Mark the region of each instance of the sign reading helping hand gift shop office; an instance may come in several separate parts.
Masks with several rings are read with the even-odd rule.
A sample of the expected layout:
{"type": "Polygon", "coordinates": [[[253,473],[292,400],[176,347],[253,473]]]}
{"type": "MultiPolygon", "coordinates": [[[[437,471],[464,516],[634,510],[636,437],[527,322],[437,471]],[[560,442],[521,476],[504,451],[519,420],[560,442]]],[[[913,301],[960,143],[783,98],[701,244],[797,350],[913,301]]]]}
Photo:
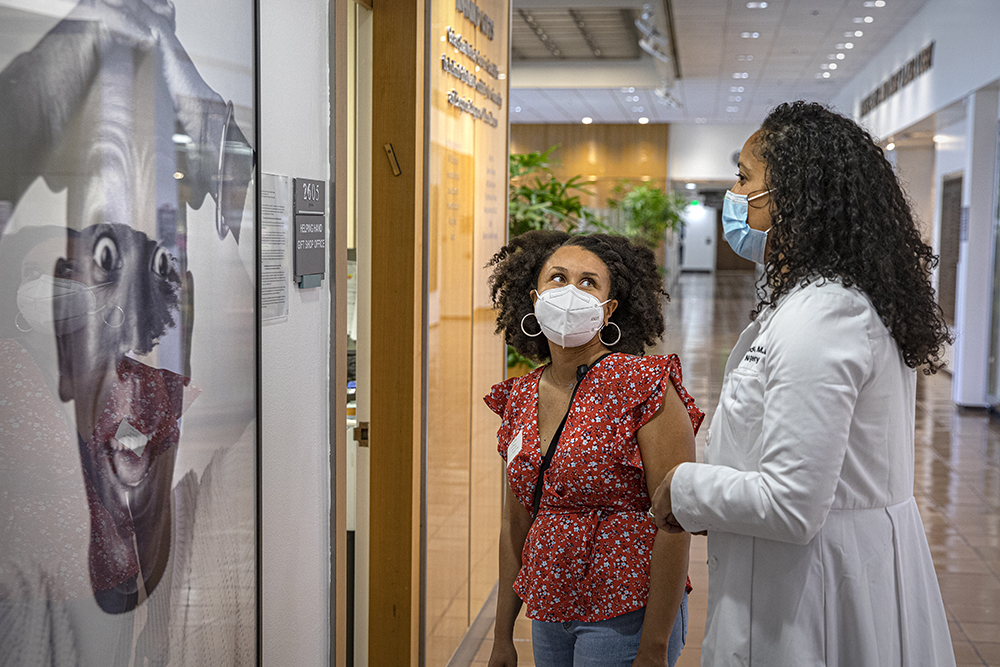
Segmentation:
{"type": "Polygon", "coordinates": [[[297,178],[294,182],[294,242],[293,246],[294,274],[300,288],[319,287],[325,274],[326,253],[325,240],[325,182],[321,181],[297,178]]]}

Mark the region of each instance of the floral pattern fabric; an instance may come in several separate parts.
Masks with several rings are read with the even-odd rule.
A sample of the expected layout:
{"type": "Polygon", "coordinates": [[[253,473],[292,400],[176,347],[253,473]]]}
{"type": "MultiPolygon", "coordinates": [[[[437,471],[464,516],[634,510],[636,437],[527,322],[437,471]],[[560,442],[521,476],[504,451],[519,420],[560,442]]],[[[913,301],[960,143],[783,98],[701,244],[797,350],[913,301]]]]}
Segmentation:
{"type": "MultiPolygon", "coordinates": [[[[617,353],[605,357],[592,367],[579,385],[550,467],[545,473],[539,512],[529,531],[522,556],[522,566],[513,588],[526,605],[528,618],[549,622],[602,621],[646,606],[651,552],[657,528],[646,514],[650,504],[636,433],[659,411],[668,379],[686,406],[695,434],[705,416],[683,386],[678,356],[639,356],[617,353]]],[[[507,480],[521,504],[530,512],[542,459],[538,427],[538,385],[544,366],[524,376],[497,383],[483,400],[503,419],[498,434],[498,450],[507,465],[507,480]]]]}

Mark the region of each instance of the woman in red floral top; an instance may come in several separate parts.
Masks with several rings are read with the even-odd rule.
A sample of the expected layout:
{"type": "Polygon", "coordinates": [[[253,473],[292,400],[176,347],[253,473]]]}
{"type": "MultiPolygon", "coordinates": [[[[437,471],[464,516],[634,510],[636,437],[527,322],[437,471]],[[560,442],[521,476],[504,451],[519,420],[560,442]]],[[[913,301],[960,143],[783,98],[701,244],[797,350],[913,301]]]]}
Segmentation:
{"type": "Polygon", "coordinates": [[[639,356],[664,333],[661,299],[665,296],[652,253],[620,237],[604,235],[572,236],[556,231],[534,231],[516,237],[493,258],[490,288],[498,312],[497,330],[522,356],[551,362],[524,376],[497,384],[484,400],[503,420],[497,436],[510,492],[506,494],[500,540],[500,578],[494,646],[489,665],[511,667],[518,663],[512,633],[523,600],[531,619],[535,663],[541,667],[569,665],[674,665],[679,655],[686,629],[686,582],[689,536],[658,532],[648,513],[651,492],[674,465],[694,459],[694,436],[704,416],[684,389],[678,357],[639,356]]]}

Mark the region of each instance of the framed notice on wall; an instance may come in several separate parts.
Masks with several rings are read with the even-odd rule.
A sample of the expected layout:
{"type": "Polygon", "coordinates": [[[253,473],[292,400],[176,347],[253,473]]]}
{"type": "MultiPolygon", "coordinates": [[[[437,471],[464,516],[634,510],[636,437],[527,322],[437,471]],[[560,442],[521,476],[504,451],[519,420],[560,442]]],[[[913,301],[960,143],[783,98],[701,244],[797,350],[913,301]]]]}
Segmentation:
{"type": "Polygon", "coordinates": [[[257,563],[257,283],[255,9],[252,0],[147,0],[122,2],[53,0],[45,3],[0,2],[0,287],[0,652],[0,665],[253,665],[258,662],[257,563]]]}

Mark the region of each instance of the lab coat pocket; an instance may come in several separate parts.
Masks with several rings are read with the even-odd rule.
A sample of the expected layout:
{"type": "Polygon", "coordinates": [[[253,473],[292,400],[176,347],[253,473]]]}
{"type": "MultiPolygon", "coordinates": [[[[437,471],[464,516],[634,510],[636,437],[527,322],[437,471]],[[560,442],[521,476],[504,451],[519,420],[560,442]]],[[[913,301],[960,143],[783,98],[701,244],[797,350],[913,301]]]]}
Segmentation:
{"type": "Polygon", "coordinates": [[[749,463],[754,451],[759,451],[762,428],[763,406],[763,381],[758,371],[736,368],[729,374],[727,391],[723,392],[720,407],[727,423],[728,438],[734,450],[742,453],[749,463]]]}

